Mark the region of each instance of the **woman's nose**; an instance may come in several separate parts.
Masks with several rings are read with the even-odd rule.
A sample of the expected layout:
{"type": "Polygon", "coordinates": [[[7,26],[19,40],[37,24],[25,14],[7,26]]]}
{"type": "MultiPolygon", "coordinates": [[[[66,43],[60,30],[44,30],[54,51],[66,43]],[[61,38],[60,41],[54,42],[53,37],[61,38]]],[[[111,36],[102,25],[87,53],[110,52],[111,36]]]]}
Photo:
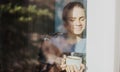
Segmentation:
{"type": "Polygon", "coordinates": [[[77,20],[79,21],[76,21],[76,25],[81,25],[81,21],[77,20]]]}

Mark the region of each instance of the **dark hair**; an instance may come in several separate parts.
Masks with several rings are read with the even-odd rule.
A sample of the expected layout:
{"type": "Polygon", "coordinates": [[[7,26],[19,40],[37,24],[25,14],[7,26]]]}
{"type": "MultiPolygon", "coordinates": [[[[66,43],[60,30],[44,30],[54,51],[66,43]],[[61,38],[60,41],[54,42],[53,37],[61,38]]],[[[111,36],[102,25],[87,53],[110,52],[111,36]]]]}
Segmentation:
{"type": "Polygon", "coordinates": [[[84,9],[84,5],[80,2],[71,2],[67,4],[63,9],[62,17],[63,21],[66,21],[67,18],[66,18],[69,11],[70,10],[74,8],[76,5],[76,7],[80,7],[80,8],[84,9]]]}

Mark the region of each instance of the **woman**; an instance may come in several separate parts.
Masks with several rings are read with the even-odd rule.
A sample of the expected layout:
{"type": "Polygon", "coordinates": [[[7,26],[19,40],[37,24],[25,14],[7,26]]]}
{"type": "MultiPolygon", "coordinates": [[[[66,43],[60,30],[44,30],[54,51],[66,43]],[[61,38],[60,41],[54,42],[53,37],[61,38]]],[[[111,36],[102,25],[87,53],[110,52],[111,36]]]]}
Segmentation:
{"type": "MultiPolygon", "coordinates": [[[[60,53],[64,54],[68,54],[73,52],[78,53],[86,53],[86,38],[85,40],[82,36],[82,34],[84,30],[86,25],[85,24],[86,20],[85,15],[85,10],[83,4],[79,2],[72,2],[68,3],[64,8],[63,11],[62,18],[64,22],[64,26],[66,30],[66,33],[60,34],[51,38],[49,41],[57,48],[59,49],[60,53]]],[[[54,63],[58,66],[61,67],[62,70],[66,70],[67,72],[71,71],[69,72],[83,72],[84,67],[85,66],[81,65],[82,66],[81,70],[79,70],[75,68],[77,66],[72,66],[72,69],[71,66],[67,66],[65,63],[65,55],[63,59],[61,56],[61,58],[56,55],[54,55],[49,54],[48,56],[47,54],[47,58],[49,61],[53,61],[51,62],[54,63]],[[50,60],[53,55],[55,57],[53,58],[54,60],[50,60]],[[62,59],[62,64],[61,62],[62,59]]]]}

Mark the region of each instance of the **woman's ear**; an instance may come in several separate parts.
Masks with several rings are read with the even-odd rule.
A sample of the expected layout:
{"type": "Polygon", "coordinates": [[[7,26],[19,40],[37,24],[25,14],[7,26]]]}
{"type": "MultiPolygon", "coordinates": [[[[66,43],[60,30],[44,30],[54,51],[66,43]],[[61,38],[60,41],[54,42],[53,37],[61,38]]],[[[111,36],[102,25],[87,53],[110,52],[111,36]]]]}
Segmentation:
{"type": "Polygon", "coordinates": [[[65,28],[67,28],[67,22],[65,22],[63,23],[65,28]]]}

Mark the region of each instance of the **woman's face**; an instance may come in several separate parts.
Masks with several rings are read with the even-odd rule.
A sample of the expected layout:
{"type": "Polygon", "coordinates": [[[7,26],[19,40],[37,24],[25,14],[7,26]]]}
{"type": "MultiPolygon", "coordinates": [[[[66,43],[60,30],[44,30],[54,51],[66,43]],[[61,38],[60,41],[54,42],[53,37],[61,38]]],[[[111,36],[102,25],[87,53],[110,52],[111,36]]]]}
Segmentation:
{"type": "Polygon", "coordinates": [[[68,12],[67,17],[67,22],[66,20],[67,25],[66,23],[65,26],[69,33],[71,33],[77,35],[81,35],[81,34],[85,28],[85,14],[84,9],[83,9],[79,7],[74,7],[73,9],[68,12]]]}

